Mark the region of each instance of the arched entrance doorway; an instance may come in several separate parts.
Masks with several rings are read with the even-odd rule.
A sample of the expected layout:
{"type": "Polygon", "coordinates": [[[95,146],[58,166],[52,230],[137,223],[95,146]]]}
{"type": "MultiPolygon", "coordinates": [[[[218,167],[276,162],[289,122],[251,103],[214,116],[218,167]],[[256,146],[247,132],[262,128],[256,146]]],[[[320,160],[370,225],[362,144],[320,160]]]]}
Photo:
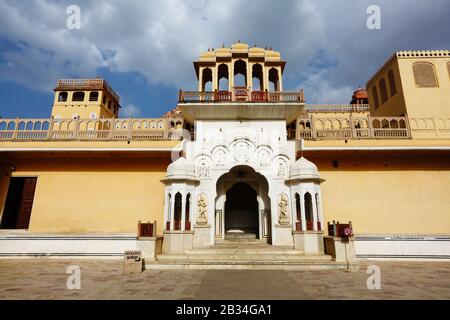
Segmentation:
{"type": "Polygon", "coordinates": [[[259,231],[258,224],[258,210],[257,193],[250,185],[245,182],[237,182],[226,192],[225,213],[225,234],[236,233],[245,233],[257,235],[259,231]]]}
{"type": "Polygon", "coordinates": [[[269,240],[271,236],[270,201],[268,194],[269,185],[266,178],[249,166],[241,165],[232,168],[230,171],[222,175],[216,182],[217,195],[215,203],[215,238],[220,239],[235,238],[237,234],[241,234],[245,237],[263,239],[269,240]]]}

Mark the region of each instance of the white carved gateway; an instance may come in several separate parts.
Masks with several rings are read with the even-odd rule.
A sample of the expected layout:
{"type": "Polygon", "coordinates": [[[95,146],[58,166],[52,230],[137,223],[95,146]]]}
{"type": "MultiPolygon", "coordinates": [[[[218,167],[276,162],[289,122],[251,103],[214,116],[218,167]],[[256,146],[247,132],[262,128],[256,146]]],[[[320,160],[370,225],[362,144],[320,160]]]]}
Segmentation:
{"type": "MultiPolygon", "coordinates": [[[[184,152],[185,160],[194,167],[192,175],[198,180],[195,184],[195,221],[193,225],[194,237],[194,247],[213,246],[216,239],[225,239],[230,232],[249,232],[250,226],[258,239],[270,239],[270,243],[275,246],[294,246],[293,233],[297,226],[297,214],[293,202],[291,186],[288,182],[291,175],[291,166],[295,163],[296,155],[295,141],[287,140],[286,119],[275,116],[274,120],[265,114],[282,112],[276,108],[270,112],[270,106],[262,115],[268,119],[260,120],[236,120],[237,115],[224,106],[224,115],[222,119],[204,119],[200,118],[195,120],[195,140],[186,142],[184,152]],[[230,204],[234,200],[226,197],[237,197],[232,191],[238,184],[250,193],[244,195],[238,194],[245,200],[247,196],[251,209],[241,213],[237,208],[230,209],[230,204]],[[257,225],[243,223],[245,219],[254,219],[257,225]],[[242,219],[242,226],[236,226],[236,219],[242,219]]],[[[201,116],[207,116],[208,112],[215,112],[219,106],[202,106],[201,116]]],[[[193,105],[186,112],[195,112],[199,106],[193,105]]],[[[313,208],[321,208],[320,204],[313,208]]]]}

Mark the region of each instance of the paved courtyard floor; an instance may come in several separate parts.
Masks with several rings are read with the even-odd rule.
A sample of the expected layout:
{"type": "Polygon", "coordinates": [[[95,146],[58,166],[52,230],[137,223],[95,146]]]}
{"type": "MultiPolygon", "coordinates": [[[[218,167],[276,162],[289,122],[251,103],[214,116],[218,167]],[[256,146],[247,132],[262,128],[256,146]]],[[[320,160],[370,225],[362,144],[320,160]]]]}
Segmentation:
{"type": "Polygon", "coordinates": [[[254,270],[147,270],[140,274],[122,275],[122,261],[92,260],[60,260],[38,259],[0,260],[0,299],[450,299],[450,262],[361,262],[359,271],[353,272],[326,270],[320,271],[254,270]],[[81,272],[81,290],[70,290],[66,288],[66,282],[69,275],[65,272],[70,265],[79,265],[81,272]],[[381,289],[368,290],[367,285],[367,266],[376,264],[381,270],[381,289]]]}

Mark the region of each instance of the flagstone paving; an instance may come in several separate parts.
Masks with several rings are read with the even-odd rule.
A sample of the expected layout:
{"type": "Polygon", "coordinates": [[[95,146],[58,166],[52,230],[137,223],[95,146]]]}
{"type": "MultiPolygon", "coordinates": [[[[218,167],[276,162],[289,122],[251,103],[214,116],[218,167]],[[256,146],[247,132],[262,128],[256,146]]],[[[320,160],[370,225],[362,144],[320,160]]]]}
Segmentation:
{"type": "Polygon", "coordinates": [[[337,270],[290,271],[286,270],[147,270],[140,274],[122,275],[122,261],[96,260],[11,259],[0,259],[0,299],[402,299],[450,299],[450,262],[361,262],[360,271],[352,272],[337,270]],[[79,265],[81,270],[81,290],[70,290],[66,288],[66,282],[69,275],[66,271],[69,265],[79,265]],[[366,283],[368,278],[367,267],[374,264],[381,268],[381,290],[369,290],[366,283]]]}

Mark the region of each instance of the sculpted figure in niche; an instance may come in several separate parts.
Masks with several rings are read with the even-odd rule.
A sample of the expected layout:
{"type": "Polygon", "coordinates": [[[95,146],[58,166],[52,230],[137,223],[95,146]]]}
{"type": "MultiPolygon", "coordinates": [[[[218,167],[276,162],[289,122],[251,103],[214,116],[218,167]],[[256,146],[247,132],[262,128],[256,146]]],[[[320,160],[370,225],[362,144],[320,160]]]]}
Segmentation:
{"type": "Polygon", "coordinates": [[[286,195],[285,194],[281,194],[279,198],[279,205],[278,203],[279,211],[279,224],[281,225],[285,225],[289,224],[289,216],[288,199],[286,195]]]}
{"type": "Polygon", "coordinates": [[[207,224],[207,200],[206,195],[202,194],[200,194],[197,199],[197,224],[202,225],[203,225],[207,224]]]}

